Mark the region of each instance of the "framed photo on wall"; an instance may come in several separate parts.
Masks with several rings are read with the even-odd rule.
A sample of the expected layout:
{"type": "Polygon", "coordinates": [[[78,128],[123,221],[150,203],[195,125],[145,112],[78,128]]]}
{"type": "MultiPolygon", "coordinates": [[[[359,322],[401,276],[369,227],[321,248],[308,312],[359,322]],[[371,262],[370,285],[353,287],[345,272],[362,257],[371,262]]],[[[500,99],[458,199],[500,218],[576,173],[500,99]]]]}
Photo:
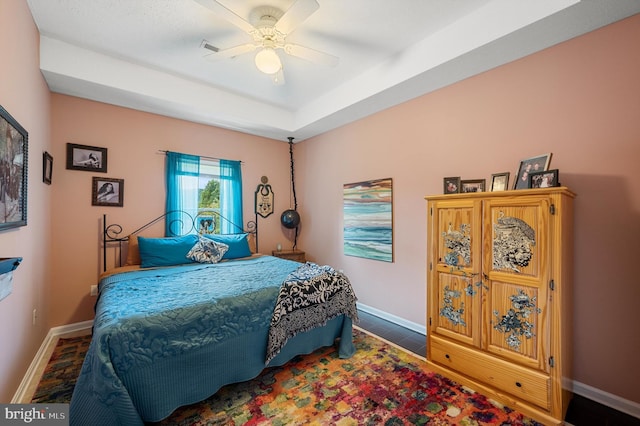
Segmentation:
{"type": "Polygon", "coordinates": [[[27,212],[28,132],[0,105],[0,213],[0,231],[8,229],[27,225],[27,212]]]}
{"type": "Polygon", "coordinates": [[[532,173],[548,170],[551,159],[552,153],[549,153],[526,159],[521,161],[516,178],[513,189],[524,189],[529,188],[529,175],[532,173]]]}
{"type": "Polygon", "coordinates": [[[485,179],[478,179],[474,180],[461,180],[461,193],[485,192],[486,181],[485,179]]]}
{"type": "Polygon", "coordinates": [[[502,173],[492,174],[491,192],[498,191],[503,191],[508,189],[509,178],[510,176],[510,172],[506,172],[502,173]]]}
{"type": "Polygon", "coordinates": [[[92,206],[108,206],[123,207],[123,201],[124,179],[116,179],[97,177],[93,177],[92,196],[92,206]]]}
{"type": "Polygon", "coordinates": [[[43,182],[46,184],[51,185],[52,181],[53,158],[47,151],[43,152],[43,182]]]}
{"type": "Polygon", "coordinates": [[[460,185],[461,179],[458,175],[458,177],[445,177],[444,180],[444,194],[450,194],[459,193],[460,191],[460,185]]]}
{"type": "Polygon", "coordinates": [[[87,171],[107,173],[107,149],[103,148],[77,144],[67,143],[67,156],[66,169],[87,171]]]}
{"type": "Polygon", "coordinates": [[[531,173],[529,176],[529,188],[543,188],[554,187],[559,186],[559,173],[558,169],[551,170],[531,173]]]}

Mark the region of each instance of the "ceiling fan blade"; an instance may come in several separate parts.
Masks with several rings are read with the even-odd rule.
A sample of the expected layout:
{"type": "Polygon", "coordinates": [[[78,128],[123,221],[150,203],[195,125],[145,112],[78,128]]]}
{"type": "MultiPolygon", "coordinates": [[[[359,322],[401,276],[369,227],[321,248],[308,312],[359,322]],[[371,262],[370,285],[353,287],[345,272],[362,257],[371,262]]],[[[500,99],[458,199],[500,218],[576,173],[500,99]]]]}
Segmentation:
{"type": "Polygon", "coordinates": [[[297,0],[284,14],[277,22],[275,28],[283,34],[290,34],[298,25],[304,21],[318,9],[320,4],[315,0],[297,0]]]}
{"type": "Polygon", "coordinates": [[[248,33],[255,30],[255,27],[234,12],[229,9],[220,3],[216,0],[194,0],[198,3],[204,7],[210,10],[215,14],[222,18],[223,18],[248,33]]]}
{"type": "Polygon", "coordinates": [[[274,85],[283,85],[285,84],[285,80],[283,70],[281,67],[280,70],[276,73],[271,75],[272,79],[274,85]]]}
{"type": "Polygon", "coordinates": [[[290,55],[301,58],[307,60],[311,62],[322,64],[327,66],[334,67],[339,63],[339,58],[335,56],[322,52],[306,47],[294,44],[286,44],[284,47],[285,52],[290,55]]]}
{"type": "Polygon", "coordinates": [[[240,55],[246,53],[251,52],[257,48],[256,44],[248,43],[226,49],[219,50],[215,52],[210,48],[206,46],[202,46],[210,53],[206,55],[205,54],[204,58],[211,61],[215,61],[221,59],[228,58],[232,58],[240,55]]]}

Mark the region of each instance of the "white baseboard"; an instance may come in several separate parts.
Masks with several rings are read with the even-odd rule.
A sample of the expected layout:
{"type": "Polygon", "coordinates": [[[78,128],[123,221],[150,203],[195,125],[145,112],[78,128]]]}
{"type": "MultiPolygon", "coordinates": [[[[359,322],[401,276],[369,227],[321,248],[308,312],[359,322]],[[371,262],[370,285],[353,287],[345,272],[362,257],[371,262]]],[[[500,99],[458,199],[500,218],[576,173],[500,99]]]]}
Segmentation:
{"type": "Polygon", "coordinates": [[[604,405],[618,411],[640,419],[640,404],[620,397],[615,395],[593,387],[573,380],[572,385],[573,393],[577,394],[586,398],[604,405]]]}
{"type": "Polygon", "coordinates": [[[47,363],[49,359],[44,359],[50,345],[60,336],[69,333],[90,329],[93,325],[93,320],[51,328],[45,337],[37,352],[10,403],[22,403],[25,397],[31,383],[35,378],[38,367],[42,363],[47,363]]]}
{"type": "MultiPolygon", "coordinates": [[[[640,404],[620,397],[582,383],[575,381],[568,380],[563,384],[575,393],[588,399],[634,417],[640,418],[640,404]]],[[[397,316],[357,302],[358,309],[414,331],[426,335],[426,327],[406,320],[397,316]]]]}
{"type": "Polygon", "coordinates": [[[357,308],[365,312],[376,316],[411,330],[426,336],[426,326],[416,323],[407,320],[372,307],[363,304],[357,301],[357,308]]]}

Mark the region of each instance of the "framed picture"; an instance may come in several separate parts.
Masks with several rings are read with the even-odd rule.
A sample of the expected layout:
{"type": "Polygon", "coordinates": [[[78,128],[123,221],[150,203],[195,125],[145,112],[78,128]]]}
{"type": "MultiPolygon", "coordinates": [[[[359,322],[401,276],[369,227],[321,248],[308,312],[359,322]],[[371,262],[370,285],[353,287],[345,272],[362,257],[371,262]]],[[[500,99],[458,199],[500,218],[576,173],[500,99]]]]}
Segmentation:
{"type": "Polygon", "coordinates": [[[552,155],[551,153],[547,153],[521,161],[516,178],[513,189],[524,189],[529,188],[529,174],[548,170],[552,155]]]}
{"type": "Polygon", "coordinates": [[[485,192],[486,181],[485,179],[480,179],[476,180],[461,180],[461,193],[485,192]]]}
{"type": "Polygon", "coordinates": [[[343,247],[345,255],[381,261],[393,262],[393,238],[392,177],[353,183],[343,185],[343,247]]]}
{"type": "Polygon", "coordinates": [[[559,172],[557,168],[553,170],[544,171],[538,172],[534,172],[529,174],[529,188],[543,188],[554,187],[559,186],[559,172]]]}
{"type": "Polygon", "coordinates": [[[28,146],[28,132],[0,105],[0,231],[8,229],[27,225],[27,200],[28,146]]]}
{"type": "Polygon", "coordinates": [[[43,182],[46,184],[50,185],[52,182],[52,174],[53,162],[53,158],[49,153],[45,151],[43,154],[43,182]]]}
{"type": "Polygon", "coordinates": [[[448,194],[459,193],[460,191],[460,186],[461,178],[459,177],[445,177],[444,180],[444,194],[448,194]]]}
{"type": "Polygon", "coordinates": [[[107,149],[105,148],[96,147],[67,143],[67,156],[66,169],[107,173],[107,149]]]}
{"type": "Polygon", "coordinates": [[[93,177],[92,198],[92,206],[110,206],[123,207],[123,195],[124,179],[116,179],[97,177],[93,177]]]}
{"type": "Polygon", "coordinates": [[[498,191],[503,191],[508,189],[509,178],[510,176],[510,172],[505,172],[503,173],[492,174],[491,192],[498,191]]]}
{"type": "Polygon", "coordinates": [[[215,220],[213,216],[197,216],[198,234],[210,234],[214,233],[215,220]]]}

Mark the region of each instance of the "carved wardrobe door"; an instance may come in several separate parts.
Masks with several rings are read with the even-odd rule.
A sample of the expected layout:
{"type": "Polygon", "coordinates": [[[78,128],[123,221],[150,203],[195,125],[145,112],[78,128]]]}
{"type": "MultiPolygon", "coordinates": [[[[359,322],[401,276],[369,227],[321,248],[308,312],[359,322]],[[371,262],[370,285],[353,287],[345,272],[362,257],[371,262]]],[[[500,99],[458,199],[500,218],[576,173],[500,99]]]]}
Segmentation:
{"type": "Polygon", "coordinates": [[[549,345],[549,311],[547,307],[549,278],[549,212],[550,204],[548,196],[529,196],[512,199],[489,199],[484,202],[484,236],[486,253],[483,266],[486,301],[483,314],[484,323],[489,325],[483,344],[485,350],[528,367],[548,372],[547,364],[549,345]]]}
{"type": "Polygon", "coordinates": [[[478,284],[482,265],[481,250],[481,233],[482,229],[479,202],[471,200],[438,203],[432,214],[434,221],[432,229],[438,236],[432,240],[438,244],[432,248],[437,254],[437,261],[431,263],[430,267],[436,270],[438,287],[431,302],[431,310],[436,314],[432,316],[434,333],[470,345],[479,345],[481,341],[481,301],[478,284]]]}

